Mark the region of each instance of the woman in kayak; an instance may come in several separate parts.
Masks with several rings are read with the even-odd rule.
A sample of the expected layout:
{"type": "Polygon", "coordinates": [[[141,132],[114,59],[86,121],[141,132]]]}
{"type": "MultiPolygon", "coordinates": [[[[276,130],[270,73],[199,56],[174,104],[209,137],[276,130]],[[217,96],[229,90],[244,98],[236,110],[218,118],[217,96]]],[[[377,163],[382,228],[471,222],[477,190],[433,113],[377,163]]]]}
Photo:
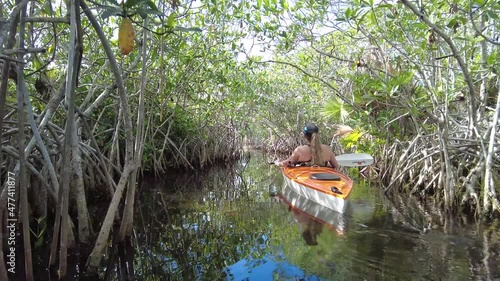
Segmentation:
{"type": "Polygon", "coordinates": [[[324,166],[328,166],[328,164],[335,169],[338,169],[339,165],[335,159],[335,155],[327,145],[321,144],[320,140],[319,129],[316,125],[309,124],[304,127],[303,132],[304,137],[310,144],[298,146],[289,158],[283,161],[275,161],[275,165],[281,166],[290,165],[298,163],[308,162],[312,165],[324,166]]]}

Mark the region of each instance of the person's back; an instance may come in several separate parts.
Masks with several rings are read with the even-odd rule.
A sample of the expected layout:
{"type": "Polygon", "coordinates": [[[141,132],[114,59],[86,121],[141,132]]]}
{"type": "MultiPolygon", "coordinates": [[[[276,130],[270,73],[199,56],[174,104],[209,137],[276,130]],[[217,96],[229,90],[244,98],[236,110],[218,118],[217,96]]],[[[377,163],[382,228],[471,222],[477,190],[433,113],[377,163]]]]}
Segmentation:
{"type": "Polygon", "coordinates": [[[302,145],[296,148],[295,154],[296,153],[298,154],[298,158],[296,162],[311,162],[311,164],[315,165],[326,166],[328,162],[333,158],[331,157],[335,157],[333,153],[327,145],[322,144],[320,145],[320,149],[319,156],[320,154],[319,161],[316,162],[318,163],[312,163],[312,149],[311,145],[302,145]]]}
{"type": "Polygon", "coordinates": [[[325,165],[326,167],[328,163],[328,162],[333,161],[336,163],[335,155],[328,145],[322,144],[321,145],[321,158],[323,163],[324,161],[325,165]]]}
{"type": "Polygon", "coordinates": [[[287,165],[291,163],[304,162],[310,162],[311,165],[328,166],[328,162],[333,168],[338,169],[339,166],[335,158],[334,154],[327,145],[321,144],[320,140],[319,131],[318,127],[314,125],[306,125],[303,131],[304,137],[308,140],[309,144],[297,147],[289,158],[282,162],[276,161],[277,165],[287,165]]]}

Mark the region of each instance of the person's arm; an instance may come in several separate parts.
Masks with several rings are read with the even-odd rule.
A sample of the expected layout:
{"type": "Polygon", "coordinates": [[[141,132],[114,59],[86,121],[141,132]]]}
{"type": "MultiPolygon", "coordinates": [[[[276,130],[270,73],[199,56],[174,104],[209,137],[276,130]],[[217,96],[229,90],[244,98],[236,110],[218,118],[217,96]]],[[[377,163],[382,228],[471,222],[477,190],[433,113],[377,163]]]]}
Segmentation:
{"type": "Polygon", "coordinates": [[[275,165],[280,166],[286,166],[289,164],[298,162],[300,154],[300,150],[298,146],[294,151],[290,157],[282,161],[275,161],[275,165]]]}
{"type": "Polygon", "coordinates": [[[339,168],[339,165],[335,157],[335,154],[332,152],[331,151],[330,159],[329,161],[331,166],[336,170],[340,169],[339,168]]]}

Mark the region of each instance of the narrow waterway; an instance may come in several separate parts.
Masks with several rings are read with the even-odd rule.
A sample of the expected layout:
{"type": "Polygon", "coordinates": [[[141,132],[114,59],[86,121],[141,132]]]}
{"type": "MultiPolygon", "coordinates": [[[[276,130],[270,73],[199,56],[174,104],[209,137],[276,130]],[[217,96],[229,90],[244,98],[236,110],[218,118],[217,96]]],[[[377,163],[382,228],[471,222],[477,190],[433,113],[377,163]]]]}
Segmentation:
{"type": "Polygon", "coordinates": [[[278,168],[266,164],[266,158],[254,152],[251,158],[240,162],[234,166],[213,168],[201,174],[166,177],[152,182],[144,181],[138,198],[133,241],[134,246],[121,261],[111,265],[112,271],[119,273],[116,279],[125,280],[125,275],[134,276],[136,280],[379,280],[500,280],[500,233],[497,226],[467,225],[464,219],[446,219],[427,212],[420,203],[401,198],[388,200],[376,185],[354,175],[355,184],[347,212],[341,215],[301,198],[283,185],[283,179],[278,168]]]}

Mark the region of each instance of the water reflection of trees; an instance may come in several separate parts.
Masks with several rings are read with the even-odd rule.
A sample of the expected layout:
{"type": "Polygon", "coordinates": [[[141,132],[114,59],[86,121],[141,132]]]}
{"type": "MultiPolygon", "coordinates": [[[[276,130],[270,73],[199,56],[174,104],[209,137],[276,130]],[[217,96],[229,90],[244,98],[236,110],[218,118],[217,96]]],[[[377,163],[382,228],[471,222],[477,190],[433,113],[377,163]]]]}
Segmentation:
{"type": "Polygon", "coordinates": [[[262,222],[267,214],[265,206],[269,200],[261,186],[255,186],[254,182],[261,182],[267,173],[251,171],[250,175],[245,171],[221,168],[211,170],[209,175],[196,175],[179,177],[173,182],[157,185],[153,189],[143,192],[139,201],[134,240],[136,246],[135,261],[135,273],[138,280],[216,280],[224,278],[224,268],[238,261],[240,257],[251,254],[253,249],[261,247],[265,244],[266,230],[261,228],[262,222]],[[249,213],[242,210],[254,207],[255,212],[249,213]],[[256,201],[260,201],[263,208],[255,208],[256,201]],[[234,200],[240,200],[235,205],[234,200]]]}
{"type": "MultiPolygon", "coordinates": [[[[283,243],[285,255],[290,262],[299,265],[303,269],[316,274],[327,280],[491,280],[500,276],[499,260],[500,241],[498,225],[485,229],[480,226],[466,224],[463,218],[461,223],[452,223],[451,217],[444,219],[431,211],[421,202],[400,198],[391,201],[382,196],[371,197],[369,193],[378,192],[378,190],[359,186],[356,187],[364,193],[350,199],[353,204],[351,214],[347,214],[346,235],[340,236],[324,230],[317,238],[318,245],[314,247],[299,247],[283,243]],[[433,226],[430,230],[422,231],[430,222],[433,226]],[[373,208],[367,208],[367,199],[371,201],[373,208]]],[[[285,234],[277,239],[287,239],[285,234]]]]}
{"type": "MultiPolygon", "coordinates": [[[[438,212],[439,208],[411,198],[398,196],[397,194],[388,198],[382,195],[375,204],[375,208],[365,222],[348,230],[347,241],[342,244],[346,247],[354,247],[350,254],[356,258],[357,263],[350,263],[355,259],[340,260],[336,267],[343,269],[340,275],[347,279],[367,278],[397,280],[469,280],[473,279],[484,280],[491,280],[500,276],[500,270],[498,266],[500,259],[498,252],[500,248],[499,229],[498,225],[494,225],[486,229],[481,225],[468,224],[468,218],[438,212]]],[[[339,252],[350,252],[345,249],[338,249],[339,252]]]]}
{"type": "Polygon", "coordinates": [[[351,198],[353,205],[343,237],[325,228],[316,238],[317,246],[311,247],[306,244],[292,215],[285,205],[270,203],[267,186],[275,184],[277,171],[255,163],[230,169],[226,168],[213,169],[208,173],[165,179],[160,183],[143,184],[138,201],[133,240],[134,270],[136,280],[216,280],[225,279],[224,268],[247,257],[259,259],[271,254],[327,280],[352,280],[371,279],[403,280],[426,279],[436,280],[493,279],[499,277],[500,247],[498,225],[487,228],[466,226],[465,221],[460,224],[441,219],[419,203],[402,198],[389,200],[377,194],[378,189],[359,186],[351,198]]]}

